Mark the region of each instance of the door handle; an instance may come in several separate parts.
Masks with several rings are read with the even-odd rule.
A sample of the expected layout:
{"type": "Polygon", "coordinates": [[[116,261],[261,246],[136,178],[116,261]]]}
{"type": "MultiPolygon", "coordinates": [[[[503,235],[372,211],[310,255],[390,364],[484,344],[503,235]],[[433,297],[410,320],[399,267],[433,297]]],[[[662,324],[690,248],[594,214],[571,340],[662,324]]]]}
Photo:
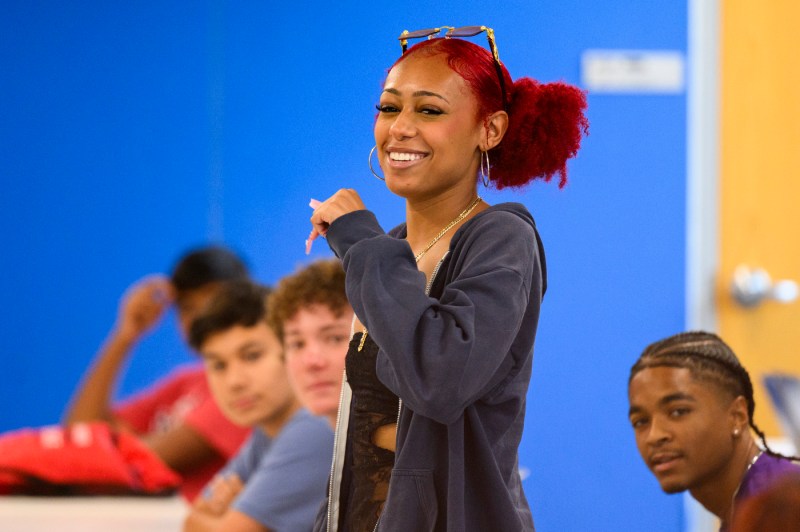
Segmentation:
{"type": "Polygon", "coordinates": [[[736,267],[730,287],[731,294],[741,307],[751,308],[757,306],[766,300],[770,300],[785,304],[793,302],[798,298],[798,283],[793,280],[781,280],[773,282],[767,271],[762,268],[748,266],[743,264],[736,267]]]}

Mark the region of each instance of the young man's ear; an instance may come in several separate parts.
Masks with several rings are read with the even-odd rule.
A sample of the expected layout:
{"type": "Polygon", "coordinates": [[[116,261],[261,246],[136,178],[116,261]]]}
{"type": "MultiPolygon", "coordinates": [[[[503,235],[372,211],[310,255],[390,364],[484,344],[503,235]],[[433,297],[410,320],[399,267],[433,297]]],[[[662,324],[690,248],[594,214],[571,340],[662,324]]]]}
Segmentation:
{"type": "Polygon", "coordinates": [[[737,437],[744,433],[749,427],[749,419],[748,406],[745,397],[740,395],[734,399],[729,408],[729,413],[732,426],[731,430],[734,437],[737,437]]]}

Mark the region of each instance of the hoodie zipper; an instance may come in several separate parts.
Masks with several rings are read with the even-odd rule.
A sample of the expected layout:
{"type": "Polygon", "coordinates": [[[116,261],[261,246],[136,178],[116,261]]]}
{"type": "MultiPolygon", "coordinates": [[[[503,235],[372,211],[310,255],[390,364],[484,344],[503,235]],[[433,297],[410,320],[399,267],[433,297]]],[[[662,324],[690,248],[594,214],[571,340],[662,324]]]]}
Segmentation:
{"type": "Polygon", "coordinates": [[[342,377],[342,384],[340,392],[339,405],[334,436],[333,453],[329,483],[329,495],[327,509],[327,519],[326,528],[327,532],[331,532],[332,505],[333,497],[334,474],[337,462],[338,449],[340,442],[340,431],[342,419],[342,409],[345,391],[345,386],[350,384],[348,384],[345,370],[342,377]]]}
{"type": "MultiPolygon", "coordinates": [[[[441,266],[445,259],[449,254],[449,250],[444,254],[435,267],[426,285],[425,290],[425,294],[429,296],[433,281],[436,277],[441,266]]],[[[403,406],[403,402],[401,398],[398,398],[398,410],[397,414],[396,427],[399,427],[399,423],[403,406]]],[[[376,532],[380,521],[381,517],[380,515],[372,532],[376,532]]],[[[329,509],[330,507],[330,501],[329,503],[329,509]]],[[[338,419],[337,422],[338,425],[338,419]]]]}

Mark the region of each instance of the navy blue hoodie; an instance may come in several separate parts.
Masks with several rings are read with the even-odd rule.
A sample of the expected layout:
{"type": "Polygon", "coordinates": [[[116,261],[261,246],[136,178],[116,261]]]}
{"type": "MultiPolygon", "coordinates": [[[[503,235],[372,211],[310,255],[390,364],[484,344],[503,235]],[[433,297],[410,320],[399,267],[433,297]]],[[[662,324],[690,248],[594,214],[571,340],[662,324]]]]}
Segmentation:
{"type": "MultiPolygon", "coordinates": [[[[531,373],[533,348],[541,300],[547,284],[544,252],[531,215],[521,204],[507,203],[487,208],[463,224],[451,238],[450,248],[435,271],[427,295],[425,275],[418,270],[402,224],[386,235],[370,211],[356,211],[336,219],[327,232],[328,244],[343,261],[348,297],[357,315],[380,348],[376,367],[380,381],[403,400],[398,423],[396,456],[388,493],[377,531],[533,531],[533,522],[518,472],[518,448],[523,429],[527,391],[531,373]]],[[[326,522],[318,522],[318,529],[325,529],[326,522]]]]}

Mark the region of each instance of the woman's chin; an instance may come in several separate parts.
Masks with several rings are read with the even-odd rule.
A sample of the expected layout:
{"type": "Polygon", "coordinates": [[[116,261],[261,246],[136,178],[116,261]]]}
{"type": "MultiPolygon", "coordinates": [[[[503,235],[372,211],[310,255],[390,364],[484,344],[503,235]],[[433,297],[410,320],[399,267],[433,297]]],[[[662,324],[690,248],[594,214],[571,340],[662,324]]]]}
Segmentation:
{"type": "Polygon", "coordinates": [[[412,181],[405,177],[398,177],[388,173],[385,177],[385,183],[390,192],[400,197],[407,198],[415,193],[415,187],[412,181]]]}

